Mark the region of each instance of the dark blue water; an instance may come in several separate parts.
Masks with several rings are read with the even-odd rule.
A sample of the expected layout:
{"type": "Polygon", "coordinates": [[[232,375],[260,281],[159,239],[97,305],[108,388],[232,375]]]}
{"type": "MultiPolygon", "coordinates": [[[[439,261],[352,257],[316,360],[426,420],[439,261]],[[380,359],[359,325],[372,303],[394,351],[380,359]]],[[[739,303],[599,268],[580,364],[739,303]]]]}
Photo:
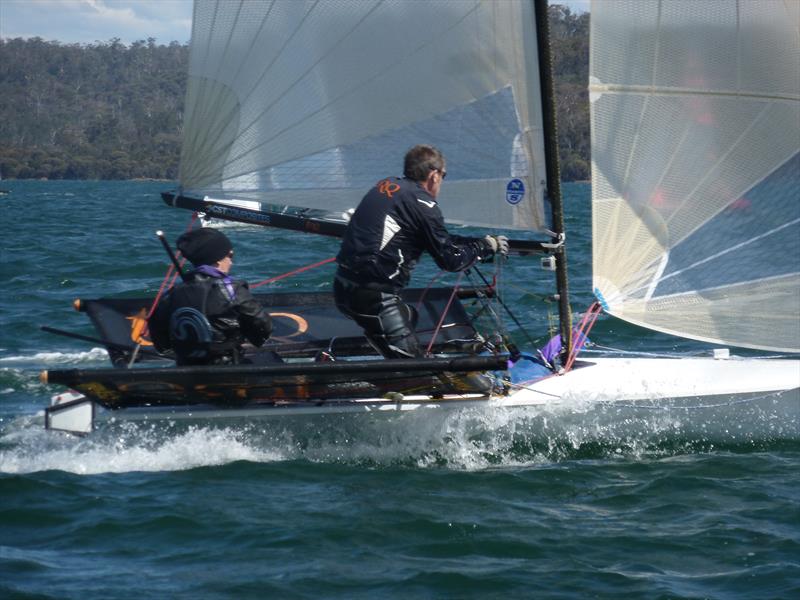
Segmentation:
{"type": "MultiPolygon", "coordinates": [[[[74,297],[155,293],[167,264],[153,231],[162,228],[173,241],[187,225],[190,213],[165,207],[158,196],[164,183],[4,181],[2,232],[0,318],[0,598],[797,598],[800,592],[800,442],[785,439],[713,441],[685,437],[667,423],[633,431],[626,424],[566,423],[516,412],[466,411],[431,416],[410,414],[394,420],[359,417],[248,423],[113,425],[84,439],[43,430],[41,411],[57,388],[40,384],[37,373],[45,368],[107,365],[105,352],[85,343],[40,332],[42,324],[94,336],[85,316],[69,308],[74,297]]],[[[235,274],[254,282],[336,254],[335,240],[236,225],[226,229],[236,245],[235,274]]],[[[552,275],[540,269],[536,260],[515,258],[504,268],[505,296],[533,337],[546,338],[548,310],[538,298],[552,290],[552,275]]],[[[589,186],[566,185],[568,239],[574,307],[579,311],[590,305],[589,186]]],[[[609,347],[656,352],[698,353],[704,348],[604,318],[593,329],[594,341],[609,347]]],[[[272,285],[273,290],[328,289],[330,265],[272,285]]],[[[429,262],[418,269],[415,284],[425,286],[436,271],[429,262]]]]}

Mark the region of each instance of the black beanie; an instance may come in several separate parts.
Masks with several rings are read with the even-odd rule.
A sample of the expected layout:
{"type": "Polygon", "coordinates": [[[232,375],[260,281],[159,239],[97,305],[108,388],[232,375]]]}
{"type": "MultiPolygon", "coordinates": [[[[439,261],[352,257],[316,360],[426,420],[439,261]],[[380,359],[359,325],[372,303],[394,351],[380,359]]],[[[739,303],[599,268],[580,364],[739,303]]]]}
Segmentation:
{"type": "Polygon", "coordinates": [[[232,243],[224,234],[217,230],[209,228],[198,228],[182,234],[175,243],[183,256],[196,266],[204,265],[213,265],[224,258],[232,249],[232,243]]]}

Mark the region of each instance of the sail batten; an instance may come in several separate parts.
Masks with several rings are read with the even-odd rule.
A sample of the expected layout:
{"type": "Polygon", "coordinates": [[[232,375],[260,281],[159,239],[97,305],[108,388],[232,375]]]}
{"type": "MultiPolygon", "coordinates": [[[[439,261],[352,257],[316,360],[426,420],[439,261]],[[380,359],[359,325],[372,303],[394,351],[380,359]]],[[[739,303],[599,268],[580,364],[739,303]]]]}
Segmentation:
{"type": "Polygon", "coordinates": [[[662,87],[656,88],[645,85],[615,85],[594,83],[589,86],[590,93],[599,94],[628,94],[633,93],[651,96],[685,96],[700,97],[704,96],[744,98],[758,100],[784,102],[795,102],[800,101],[800,94],[746,92],[735,90],[699,90],[692,88],[668,88],[662,87]]]}
{"type": "Polygon", "coordinates": [[[673,0],[595,2],[592,9],[590,100],[592,124],[594,288],[611,314],[649,328],[696,339],[753,348],[800,352],[800,53],[796,5],[781,2],[721,0],[700,5],[673,0]]]}

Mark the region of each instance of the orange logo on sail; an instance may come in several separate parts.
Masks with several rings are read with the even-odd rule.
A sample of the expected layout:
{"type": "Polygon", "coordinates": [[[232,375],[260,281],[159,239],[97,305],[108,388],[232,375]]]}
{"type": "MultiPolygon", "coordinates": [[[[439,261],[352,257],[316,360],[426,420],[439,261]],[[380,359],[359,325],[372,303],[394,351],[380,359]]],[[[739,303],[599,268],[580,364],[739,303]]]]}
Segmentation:
{"type": "Polygon", "coordinates": [[[379,182],[378,187],[378,191],[383,194],[391,198],[395,192],[399,191],[400,187],[399,185],[387,179],[379,182]]]}
{"type": "Polygon", "coordinates": [[[152,346],[153,344],[150,340],[146,338],[148,325],[147,320],[147,313],[144,307],[136,315],[125,317],[131,321],[131,332],[130,336],[132,341],[143,346],[152,346]]]}

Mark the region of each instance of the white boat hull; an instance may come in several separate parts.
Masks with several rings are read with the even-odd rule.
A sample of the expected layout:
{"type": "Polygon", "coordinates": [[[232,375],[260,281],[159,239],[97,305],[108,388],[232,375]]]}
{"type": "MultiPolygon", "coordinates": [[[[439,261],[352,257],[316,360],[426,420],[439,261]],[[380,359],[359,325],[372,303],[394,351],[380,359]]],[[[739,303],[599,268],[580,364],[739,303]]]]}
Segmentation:
{"type": "Polygon", "coordinates": [[[700,400],[745,398],[800,388],[800,360],[682,358],[597,358],[583,361],[583,365],[562,376],[557,376],[538,381],[513,394],[533,403],[562,401],[605,402],[619,403],[647,401],[658,403],[682,400],[700,400]]]}
{"type": "Polygon", "coordinates": [[[683,437],[723,440],[800,439],[800,360],[683,358],[679,359],[617,358],[597,358],[561,377],[551,377],[520,390],[508,399],[516,405],[539,407],[564,425],[577,423],[584,427],[588,425],[604,430],[635,432],[671,431],[683,437]]]}
{"type": "MultiPolygon", "coordinates": [[[[94,421],[181,419],[200,420],[221,419],[225,420],[360,413],[387,416],[416,411],[442,411],[446,409],[515,410],[521,418],[542,418],[554,423],[603,429],[623,427],[630,435],[637,431],[670,430],[705,439],[800,439],[800,361],[794,360],[684,358],[680,359],[616,358],[599,358],[583,361],[570,372],[514,387],[507,396],[464,395],[433,399],[427,396],[410,396],[393,398],[349,399],[226,408],[209,405],[186,407],[135,408],[92,413],[94,421]]],[[[75,424],[72,409],[69,424],[64,427],[57,414],[50,416],[49,428],[86,431],[86,424],[75,424]]]]}

